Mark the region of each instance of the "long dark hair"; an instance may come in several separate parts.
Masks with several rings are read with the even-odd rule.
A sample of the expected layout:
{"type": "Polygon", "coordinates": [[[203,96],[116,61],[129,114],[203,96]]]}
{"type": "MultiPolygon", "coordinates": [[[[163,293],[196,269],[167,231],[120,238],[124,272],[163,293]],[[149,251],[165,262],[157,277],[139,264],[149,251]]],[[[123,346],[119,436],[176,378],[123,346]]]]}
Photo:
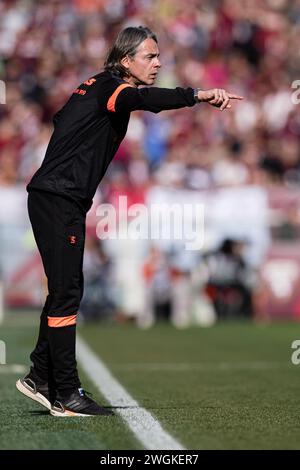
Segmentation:
{"type": "Polygon", "coordinates": [[[118,36],[114,44],[108,54],[104,64],[104,69],[108,70],[121,77],[124,77],[128,75],[127,70],[122,66],[121,61],[126,55],[133,57],[135,54],[138,47],[145,39],[149,38],[153,39],[157,43],[158,43],[157,39],[154,33],[147,27],[140,26],[138,27],[128,27],[121,31],[118,36]]]}

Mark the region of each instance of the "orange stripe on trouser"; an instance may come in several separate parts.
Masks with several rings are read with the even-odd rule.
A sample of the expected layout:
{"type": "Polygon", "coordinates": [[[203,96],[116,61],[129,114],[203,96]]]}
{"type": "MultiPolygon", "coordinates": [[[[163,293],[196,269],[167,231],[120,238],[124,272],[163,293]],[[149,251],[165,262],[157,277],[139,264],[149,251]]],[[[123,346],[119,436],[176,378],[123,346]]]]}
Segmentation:
{"type": "Polygon", "coordinates": [[[76,319],[77,315],[75,313],[75,315],[63,317],[49,317],[48,315],[48,326],[51,327],[57,328],[61,327],[70,326],[76,324],[76,319]]]}
{"type": "Polygon", "coordinates": [[[115,112],[115,103],[117,98],[119,94],[124,88],[131,87],[131,85],[127,84],[120,84],[111,96],[108,101],[107,106],[108,111],[113,112],[115,112]]]}

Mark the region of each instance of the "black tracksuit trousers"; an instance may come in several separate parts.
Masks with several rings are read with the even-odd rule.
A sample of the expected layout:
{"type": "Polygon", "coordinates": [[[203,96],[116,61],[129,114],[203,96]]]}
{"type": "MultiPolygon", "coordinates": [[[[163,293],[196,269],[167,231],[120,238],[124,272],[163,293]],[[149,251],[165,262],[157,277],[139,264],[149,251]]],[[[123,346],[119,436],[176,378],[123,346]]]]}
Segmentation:
{"type": "Polygon", "coordinates": [[[36,374],[53,385],[60,396],[65,396],[81,386],[77,371],[75,347],[76,333],[76,316],[83,293],[83,275],[82,270],[85,235],[85,225],[86,213],[73,201],[63,196],[52,193],[36,190],[30,190],[28,197],[28,211],[34,235],[42,260],[48,283],[48,295],[41,316],[39,336],[36,346],[30,357],[36,374]]]}

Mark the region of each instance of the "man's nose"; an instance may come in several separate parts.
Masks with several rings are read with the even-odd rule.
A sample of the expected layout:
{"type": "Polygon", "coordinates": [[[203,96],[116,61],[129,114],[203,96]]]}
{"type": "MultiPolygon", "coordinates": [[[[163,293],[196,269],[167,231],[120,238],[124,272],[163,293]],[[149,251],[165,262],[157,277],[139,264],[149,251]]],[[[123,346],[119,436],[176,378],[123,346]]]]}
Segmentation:
{"type": "Polygon", "coordinates": [[[159,68],[161,67],[161,63],[159,59],[157,57],[155,66],[159,68]]]}

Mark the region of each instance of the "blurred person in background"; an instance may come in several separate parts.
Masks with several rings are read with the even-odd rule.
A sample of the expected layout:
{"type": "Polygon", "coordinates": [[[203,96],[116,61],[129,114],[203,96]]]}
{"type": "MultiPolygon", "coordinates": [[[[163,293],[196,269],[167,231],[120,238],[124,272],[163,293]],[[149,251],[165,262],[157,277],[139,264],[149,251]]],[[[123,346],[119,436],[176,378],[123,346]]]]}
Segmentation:
{"type": "MultiPolygon", "coordinates": [[[[149,88],[155,81],[161,66],[157,38],[151,30],[142,26],[125,28],[118,36],[107,57],[103,71],[86,80],[77,87],[68,101],[54,116],[54,129],[42,164],[27,186],[28,193],[28,211],[36,242],[41,255],[48,282],[48,295],[42,312],[38,342],[30,357],[33,364],[29,373],[16,384],[20,392],[48,408],[53,416],[86,416],[112,414],[86,395],[78,375],[75,353],[77,313],[83,293],[83,276],[82,269],[85,238],[85,227],[86,215],[91,206],[97,188],[126,133],[131,111],[142,110],[157,113],[164,110],[191,107],[203,101],[223,111],[231,107],[231,99],[239,100],[243,97],[226,92],[222,87],[203,91],[199,88],[149,88]]],[[[33,30],[31,48],[39,47],[33,30]]]]}
{"type": "Polygon", "coordinates": [[[245,242],[241,240],[225,239],[217,250],[204,254],[203,261],[206,267],[207,279],[205,290],[214,305],[216,315],[220,319],[226,319],[251,318],[253,313],[252,291],[253,275],[253,271],[243,257],[243,253],[245,242]]]}
{"type": "Polygon", "coordinates": [[[172,284],[171,269],[166,254],[160,250],[157,246],[154,245],[150,247],[148,255],[142,268],[142,273],[145,284],[143,291],[144,293],[144,304],[141,312],[137,319],[137,325],[142,328],[148,328],[154,324],[158,320],[164,320],[169,321],[172,313],[172,284]]]}
{"type": "Polygon", "coordinates": [[[115,293],[113,287],[112,270],[111,261],[104,249],[103,242],[93,235],[86,238],[85,249],[85,253],[83,265],[83,269],[85,281],[84,292],[80,305],[80,316],[85,321],[92,321],[112,317],[115,310],[115,293]]]}

